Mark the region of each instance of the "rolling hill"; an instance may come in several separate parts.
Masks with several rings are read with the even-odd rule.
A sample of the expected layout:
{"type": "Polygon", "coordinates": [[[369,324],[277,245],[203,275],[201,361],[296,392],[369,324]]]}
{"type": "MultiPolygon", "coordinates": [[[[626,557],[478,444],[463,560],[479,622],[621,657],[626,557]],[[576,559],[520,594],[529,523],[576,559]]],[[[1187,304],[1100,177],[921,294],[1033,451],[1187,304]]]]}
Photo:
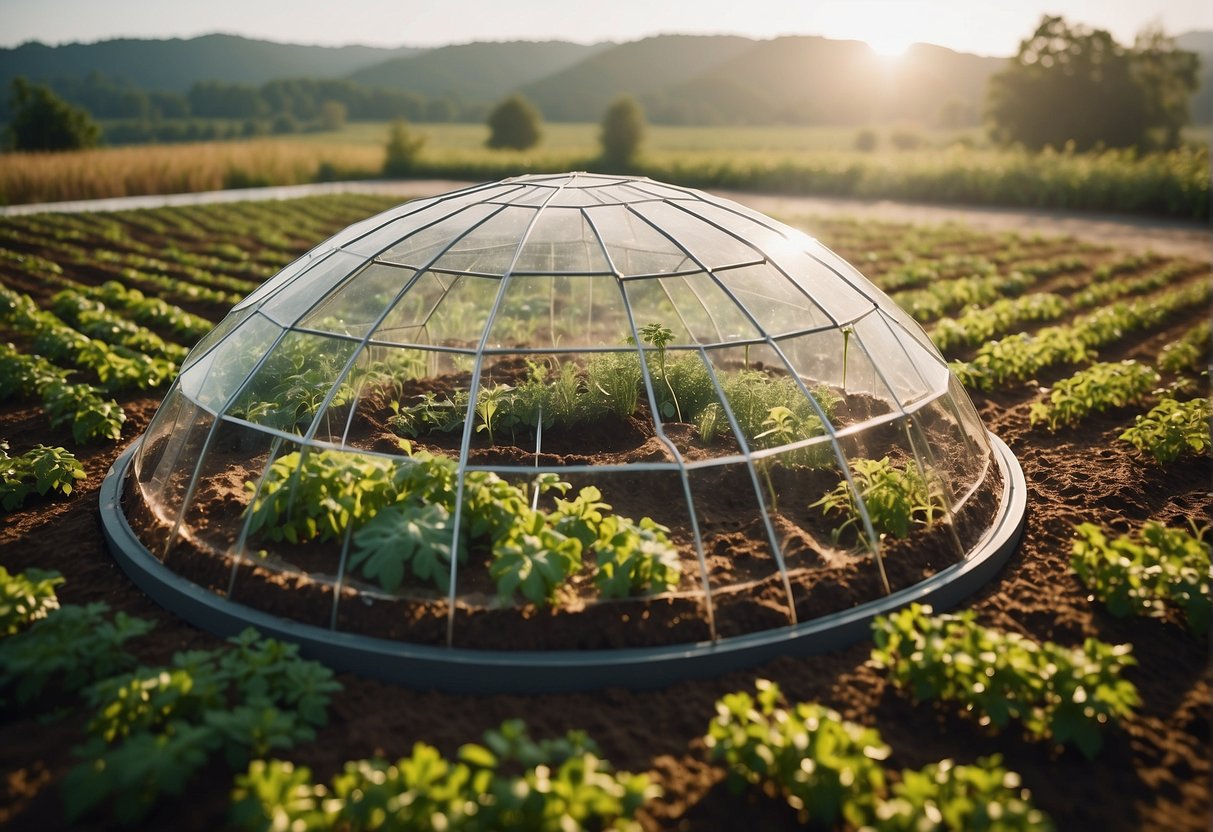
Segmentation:
{"type": "Polygon", "coordinates": [[[212,34],[184,40],[117,39],[85,44],[75,43],[52,47],[35,42],[0,50],[0,82],[6,89],[12,78],[20,74],[38,82],[58,77],[79,77],[93,72],[128,81],[141,89],[184,92],[197,81],[218,81],[257,84],[280,78],[339,78],[363,67],[394,58],[417,54],[423,50],[407,47],[390,49],[362,46],[327,47],[277,43],[223,34],[212,34]]]}
{"type": "Polygon", "coordinates": [[[559,73],[611,45],[607,44],[588,45],[556,41],[537,42],[470,43],[436,48],[419,55],[407,55],[374,64],[350,73],[347,79],[366,86],[413,92],[428,96],[451,96],[464,101],[494,101],[540,78],[559,73]]]}

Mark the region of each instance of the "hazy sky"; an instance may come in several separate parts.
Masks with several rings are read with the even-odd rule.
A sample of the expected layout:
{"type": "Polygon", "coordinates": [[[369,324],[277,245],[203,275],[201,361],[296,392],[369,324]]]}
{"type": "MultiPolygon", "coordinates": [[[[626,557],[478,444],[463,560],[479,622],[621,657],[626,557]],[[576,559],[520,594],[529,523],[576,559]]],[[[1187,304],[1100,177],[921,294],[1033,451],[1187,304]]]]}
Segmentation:
{"type": "Polygon", "coordinates": [[[925,41],[979,54],[1010,55],[1046,11],[1110,31],[1124,43],[1146,24],[1160,25],[1169,34],[1213,27],[1213,3],[1208,0],[1001,0],[658,0],[343,0],[339,3],[293,0],[0,0],[0,46],[13,46],[32,39],[52,44],[126,37],[188,37],[217,31],[285,42],[334,45],[353,43],[383,46],[430,45],[477,40],[564,39],[582,42],[632,40],[658,33],[735,33],[762,38],[791,33],[866,40],[879,50],[894,53],[914,41],[925,41]]]}

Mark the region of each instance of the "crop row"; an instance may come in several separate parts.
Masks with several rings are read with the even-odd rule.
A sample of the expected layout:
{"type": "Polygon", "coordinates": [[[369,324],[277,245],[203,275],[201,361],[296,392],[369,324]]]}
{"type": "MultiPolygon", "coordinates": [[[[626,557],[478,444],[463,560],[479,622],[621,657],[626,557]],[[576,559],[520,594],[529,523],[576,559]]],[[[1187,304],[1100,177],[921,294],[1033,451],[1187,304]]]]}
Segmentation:
{"type": "Polygon", "coordinates": [[[99,439],[117,440],[126,417],[121,407],[113,400],[103,398],[101,391],[88,384],[67,382],[68,373],[41,357],[22,354],[11,344],[0,344],[0,402],[20,396],[38,396],[52,427],[69,426],[72,432],[74,441],[79,444],[99,439]]]}
{"type": "Polygon", "coordinates": [[[989,390],[1009,380],[1026,380],[1042,369],[1061,363],[1082,363],[1093,357],[1095,348],[1114,342],[1129,333],[1157,325],[1173,314],[1208,302],[1211,288],[1204,282],[1171,290],[1130,303],[1118,303],[1078,317],[1069,324],[1046,327],[1032,334],[1018,333],[984,343],[970,362],[951,362],[952,371],[967,385],[989,390]]]}
{"type": "Polygon", "coordinates": [[[93,372],[106,390],[110,392],[129,389],[153,389],[167,383],[176,375],[177,363],[167,359],[148,355],[121,345],[108,345],[102,340],[89,337],[63,323],[57,316],[41,309],[29,296],[0,287],[0,321],[30,338],[33,351],[53,362],[65,361],[93,372]]]}
{"type": "Polygon", "coordinates": [[[166,341],[154,332],[136,324],[108,309],[104,303],[68,288],[57,293],[51,299],[50,305],[56,315],[86,336],[153,356],[157,356],[178,364],[186,357],[188,349],[179,344],[166,341]]]}

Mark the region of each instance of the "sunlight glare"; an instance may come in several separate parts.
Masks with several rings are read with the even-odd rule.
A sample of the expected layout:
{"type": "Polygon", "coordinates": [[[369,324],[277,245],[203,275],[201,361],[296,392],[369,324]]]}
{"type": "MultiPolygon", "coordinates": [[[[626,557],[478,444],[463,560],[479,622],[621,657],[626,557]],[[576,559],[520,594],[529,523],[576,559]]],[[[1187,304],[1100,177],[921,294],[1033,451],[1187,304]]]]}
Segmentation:
{"type": "Polygon", "coordinates": [[[902,57],[910,47],[912,40],[903,33],[891,31],[868,35],[864,39],[872,50],[879,56],[892,59],[902,57]]]}

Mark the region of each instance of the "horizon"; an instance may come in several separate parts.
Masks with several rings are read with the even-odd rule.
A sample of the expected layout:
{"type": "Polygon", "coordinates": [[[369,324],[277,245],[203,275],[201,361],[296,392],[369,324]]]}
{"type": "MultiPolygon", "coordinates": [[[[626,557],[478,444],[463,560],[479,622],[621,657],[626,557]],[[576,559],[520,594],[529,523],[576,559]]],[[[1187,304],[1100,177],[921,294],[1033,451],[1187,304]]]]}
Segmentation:
{"type": "Polygon", "coordinates": [[[619,0],[611,24],[588,30],[572,4],[551,0],[532,0],[511,4],[507,14],[489,0],[469,0],[443,4],[436,20],[432,3],[408,9],[380,0],[347,0],[343,17],[326,25],[321,36],[297,3],[273,0],[250,7],[236,0],[216,0],[204,8],[167,8],[142,0],[117,0],[101,9],[87,0],[6,0],[0,47],[11,49],[33,42],[51,47],[121,40],[192,39],[216,34],[283,44],[333,48],[352,47],[429,49],[476,42],[563,41],[584,44],[631,42],[661,35],[738,36],[760,41],[792,36],[864,41],[879,53],[894,58],[918,42],[973,54],[1001,57],[1013,55],[1044,14],[1059,14],[1071,22],[1109,31],[1119,42],[1129,43],[1142,28],[1159,27],[1170,37],[1213,30],[1213,5],[1191,0],[1173,0],[1152,4],[1090,0],[1059,0],[984,7],[978,12],[961,0],[826,0],[807,8],[774,0],[753,0],[744,11],[720,0],[698,3],[668,2],[655,9],[637,0],[619,0]],[[400,37],[384,37],[385,30],[402,31],[400,37]]]}

